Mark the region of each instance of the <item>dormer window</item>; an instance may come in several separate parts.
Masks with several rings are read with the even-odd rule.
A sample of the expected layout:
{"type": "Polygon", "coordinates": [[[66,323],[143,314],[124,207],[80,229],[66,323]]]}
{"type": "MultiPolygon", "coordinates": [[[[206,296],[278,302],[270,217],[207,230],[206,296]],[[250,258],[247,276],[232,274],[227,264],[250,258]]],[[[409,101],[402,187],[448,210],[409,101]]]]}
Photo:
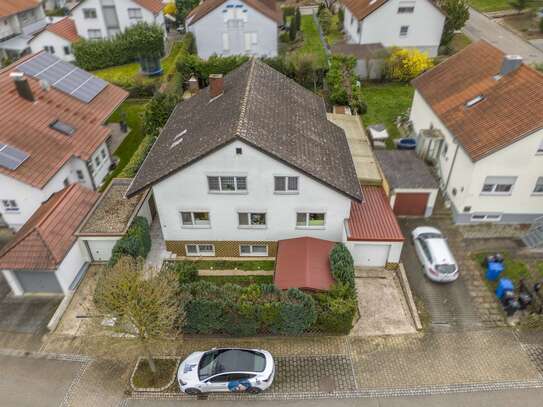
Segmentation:
{"type": "Polygon", "coordinates": [[[69,136],[73,135],[75,132],[75,128],[72,126],[66,123],[59,120],[57,120],[50,124],[50,128],[69,136]]]}
{"type": "Polygon", "coordinates": [[[479,95],[475,97],[467,102],[466,103],[466,107],[468,107],[469,108],[474,106],[485,99],[486,98],[482,95],[479,95]]]}

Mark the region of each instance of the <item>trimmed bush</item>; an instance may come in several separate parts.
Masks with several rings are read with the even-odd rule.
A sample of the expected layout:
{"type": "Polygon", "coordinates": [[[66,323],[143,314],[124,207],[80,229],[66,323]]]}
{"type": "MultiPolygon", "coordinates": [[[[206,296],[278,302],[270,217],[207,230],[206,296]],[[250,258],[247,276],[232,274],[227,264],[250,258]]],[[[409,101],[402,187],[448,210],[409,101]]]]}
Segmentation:
{"type": "Polygon", "coordinates": [[[185,84],[193,74],[197,77],[202,87],[207,86],[208,84],[208,79],[210,74],[221,74],[225,75],[238,67],[247,61],[248,61],[249,57],[240,55],[224,57],[216,56],[212,56],[205,61],[196,55],[191,54],[179,59],[176,64],[177,70],[180,76],[181,83],[185,84]]]}
{"type": "Polygon", "coordinates": [[[329,100],[331,104],[349,106],[354,111],[359,114],[365,113],[367,109],[367,105],[364,101],[361,88],[358,86],[355,72],[356,60],[353,56],[339,55],[333,55],[330,60],[330,67],[326,76],[326,81],[329,91],[329,100]]]}
{"type": "Polygon", "coordinates": [[[319,293],[314,295],[316,306],[316,310],[317,318],[314,327],[318,331],[340,334],[348,334],[352,328],[354,318],[357,312],[357,302],[355,290],[347,285],[337,284],[327,293],[319,293]]]}
{"type": "Polygon", "coordinates": [[[132,156],[127,164],[122,170],[117,177],[127,178],[131,178],[135,176],[139,168],[143,162],[153,144],[155,138],[147,134],[143,139],[137,149],[132,156]]]}
{"type": "Polygon", "coordinates": [[[130,256],[134,258],[140,257],[145,258],[147,255],[151,247],[150,229],[146,218],[142,217],[136,217],[125,235],[120,239],[116,243],[112,250],[112,255],[108,264],[111,266],[115,265],[120,258],[124,256],[130,256]]]}
{"type": "Polygon", "coordinates": [[[179,282],[181,284],[187,284],[195,282],[198,280],[198,270],[193,262],[185,261],[175,263],[175,272],[177,273],[179,282]]]}
{"type": "Polygon", "coordinates": [[[173,94],[157,92],[145,107],[143,122],[143,126],[144,134],[154,136],[152,137],[157,137],[161,128],[165,125],[167,121],[178,102],[177,96],[173,94]]]}
{"type": "Polygon", "coordinates": [[[349,251],[345,245],[341,243],[337,243],[332,250],[330,254],[330,263],[334,279],[339,283],[345,284],[349,287],[354,288],[355,285],[354,280],[355,276],[354,271],[354,261],[349,251]]]}

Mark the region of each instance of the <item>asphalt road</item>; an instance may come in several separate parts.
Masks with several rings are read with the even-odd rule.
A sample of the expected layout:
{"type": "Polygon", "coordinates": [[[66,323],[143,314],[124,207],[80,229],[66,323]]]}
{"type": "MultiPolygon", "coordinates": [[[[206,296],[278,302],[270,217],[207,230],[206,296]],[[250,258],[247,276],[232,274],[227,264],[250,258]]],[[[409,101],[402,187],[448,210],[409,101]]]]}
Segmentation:
{"type": "Polygon", "coordinates": [[[483,39],[492,44],[506,53],[511,54],[517,54],[522,56],[525,62],[530,64],[543,62],[543,52],[491,19],[473,9],[470,9],[470,17],[463,30],[473,41],[483,39]]]}

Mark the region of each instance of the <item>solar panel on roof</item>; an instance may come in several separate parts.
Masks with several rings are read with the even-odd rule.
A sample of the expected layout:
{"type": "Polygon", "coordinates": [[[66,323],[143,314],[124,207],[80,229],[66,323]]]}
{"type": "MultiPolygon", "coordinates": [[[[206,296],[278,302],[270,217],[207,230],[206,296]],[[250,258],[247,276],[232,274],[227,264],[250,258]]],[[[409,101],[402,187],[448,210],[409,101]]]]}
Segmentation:
{"type": "Polygon", "coordinates": [[[10,170],[14,170],[18,168],[28,157],[28,155],[22,151],[12,147],[4,144],[0,144],[0,166],[4,167],[10,170]]]}
{"type": "Polygon", "coordinates": [[[19,70],[24,73],[35,78],[47,81],[50,85],[59,90],[72,96],[85,103],[89,103],[107,86],[107,82],[73,65],[63,61],[48,53],[41,53],[18,66],[19,70]]]}

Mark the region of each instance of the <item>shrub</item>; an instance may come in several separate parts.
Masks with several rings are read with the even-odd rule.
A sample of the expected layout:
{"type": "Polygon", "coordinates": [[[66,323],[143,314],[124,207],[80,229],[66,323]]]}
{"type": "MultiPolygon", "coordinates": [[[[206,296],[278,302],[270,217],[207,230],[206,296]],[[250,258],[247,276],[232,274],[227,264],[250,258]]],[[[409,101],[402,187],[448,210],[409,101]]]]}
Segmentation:
{"type": "Polygon", "coordinates": [[[433,66],[433,62],[426,52],[422,52],[417,49],[406,49],[394,48],[385,61],[385,68],[386,76],[391,80],[407,82],[421,74],[433,66]]]}
{"type": "Polygon", "coordinates": [[[177,60],[176,64],[177,70],[180,76],[180,81],[185,84],[193,74],[199,79],[200,85],[207,86],[208,80],[210,74],[219,73],[225,75],[238,67],[244,63],[249,59],[247,56],[235,55],[237,56],[220,57],[215,55],[210,57],[207,61],[200,58],[196,55],[191,54],[177,60]]]}
{"type": "Polygon", "coordinates": [[[335,284],[328,293],[320,293],[314,295],[316,306],[317,318],[314,327],[318,331],[340,334],[348,334],[352,328],[354,318],[357,312],[357,303],[356,294],[353,288],[342,284],[335,284]]]}
{"type": "Polygon", "coordinates": [[[286,301],[283,302],[280,311],[280,320],[279,333],[286,335],[297,335],[302,333],[310,327],[316,321],[315,303],[312,297],[295,288],[290,288],[286,294],[286,301]]]}
{"type": "Polygon", "coordinates": [[[118,175],[118,177],[125,178],[131,178],[135,176],[139,168],[145,159],[149,151],[152,146],[155,139],[152,135],[146,135],[140,143],[137,149],[134,153],[125,167],[121,171],[118,175]]]}
{"type": "Polygon", "coordinates": [[[178,101],[177,96],[173,94],[157,92],[150,101],[147,105],[146,103],[143,120],[143,129],[145,134],[157,137],[160,130],[166,123],[178,101]]]}
{"type": "Polygon", "coordinates": [[[121,257],[125,256],[129,256],[136,258],[140,257],[145,258],[149,251],[151,246],[150,229],[146,218],[142,217],[136,217],[125,235],[120,239],[116,243],[112,250],[112,255],[109,262],[109,266],[114,266],[121,257]]]}
{"type": "Polygon", "coordinates": [[[285,26],[289,17],[294,16],[296,8],[292,6],[286,6],[282,8],[283,12],[283,22],[285,26]]]}
{"type": "Polygon", "coordinates": [[[338,13],[338,27],[339,31],[343,31],[344,25],[344,20],[345,16],[344,9],[341,7],[340,6],[338,13]]]}
{"type": "Polygon", "coordinates": [[[332,27],[332,13],[327,8],[323,8],[325,9],[322,9],[318,16],[320,26],[324,34],[329,34],[332,27]]]}
{"type": "Polygon", "coordinates": [[[356,61],[355,57],[343,55],[333,55],[330,61],[330,67],[326,76],[326,81],[329,91],[329,101],[333,104],[350,106],[353,111],[359,114],[363,114],[367,111],[367,106],[365,102],[355,74],[356,61]]]}
{"type": "Polygon", "coordinates": [[[354,280],[355,276],[354,271],[354,261],[349,251],[345,245],[341,243],[337,243],[332,250],[330,254],[330,261],[333,277],[339,283],[345,284],[349,287],[354,288],[355,285],[354,280]]]}
{"type": "Polygon", "coordinates": [[[178,280],[180,284],[187,284],[195,282],[198,280],[198,270],[194,263],[189,261],[182,261],[175,264],[175,271],[178,276],[178,280]]]}

